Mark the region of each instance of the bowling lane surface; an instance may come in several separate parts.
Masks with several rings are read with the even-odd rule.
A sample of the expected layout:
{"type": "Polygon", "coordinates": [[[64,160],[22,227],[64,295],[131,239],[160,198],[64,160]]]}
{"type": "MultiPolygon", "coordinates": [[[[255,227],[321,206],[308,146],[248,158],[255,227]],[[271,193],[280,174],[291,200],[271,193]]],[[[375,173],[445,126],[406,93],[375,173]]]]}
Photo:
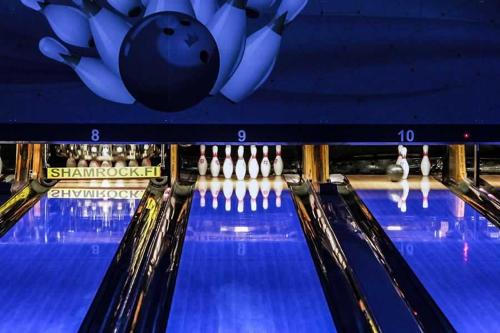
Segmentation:
{"type": "Polygon", "coordinates": [[[349,177],[357,193],[386,232],[399,251],[454,327],[460,332],[491,332],[500,330],[500,231],[475,210],[461,200],[439,183],[431,179],[427,182],[420,177],[411,178],[405,183],[392,183],[381,177],[349,177]],[[423,194],[426,188],[430,188],[426,204],[423,194]],[[406,203],[401,201],[408,192],[406,203]]]}
{"type": "Polygon", "coordinates": [[[210,186],[214,191],[207,191],[203,198],[199,190],[195,191],[179,268],[168,325],[166,332],[334,332],[335,328],[289,190],[271,191],[268,197],[268,209],[262,193],[268,194],[261,182],[262,191],[255,195],[259,190],[251,180],[248,186],[255,200],[251,199],[243,182],[236,182],[235,191],[243,201],[238,202],[237,196],[224,185],[218,196],[217,186],[210,186]]]}
{"type": "Polygon", "coordinates": [[[500,175],[481,175],[482,180],[483,179],[491,185],[495,187],[496,189],[500,189],[500,175]]]}
{"type": "MultiPolygon", "coordinates": [[[[77,332],[104,275],[115,253],[139,201],[136,197],[125,199],[114,199],[92,198],[93,195],[102,197],[104,189],[85,189],[88,199],[71,198],[82,194],[82,189],[72,190],[57,188],[50,191],[0,239],[0,332],[77,332]]],[[[119,197],[127,194],[123,188],[119,197]]]]}

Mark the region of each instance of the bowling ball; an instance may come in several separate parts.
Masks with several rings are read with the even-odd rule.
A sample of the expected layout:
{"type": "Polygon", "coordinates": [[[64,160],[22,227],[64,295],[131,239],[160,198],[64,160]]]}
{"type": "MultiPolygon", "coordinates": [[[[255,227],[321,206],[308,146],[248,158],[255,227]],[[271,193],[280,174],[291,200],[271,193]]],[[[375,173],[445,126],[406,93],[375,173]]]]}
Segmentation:
{"type": "Polygon", "coordinates": [[[403,169],[400,165],[394,164],[392,164],[387,167],[386,172],[391,182],[396,182],[400,181],[403,175],[403,169]]]}
{"type": "Polygon", "coordinates": [[[219,71],[220,62],[219,51],[212,35],[204,25],[190,16],[175,12],[161,12],[144,18],[131,29],[125,38],[120,51],[120,73],[124,83],[131,94],[141,103],[153,109],[168,112],[180,111],[195,105],[205,98],[209,93],[215,82],[219,71]]]}

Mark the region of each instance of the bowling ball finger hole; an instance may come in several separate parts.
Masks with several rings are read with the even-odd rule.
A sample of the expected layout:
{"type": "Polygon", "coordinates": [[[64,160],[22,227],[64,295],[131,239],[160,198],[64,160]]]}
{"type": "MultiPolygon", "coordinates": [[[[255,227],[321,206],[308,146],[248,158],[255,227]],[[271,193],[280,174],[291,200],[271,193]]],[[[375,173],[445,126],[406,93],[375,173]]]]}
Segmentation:
{"type": "Polygon", "coordinates": [[[175,30],[171,28],[164,28],[163,31],[164,34],[170,36],[174,34],[175,32],[175,30]]]}
{"type": "Polygon", "coordinates": [[[191,24],[191,22],[187,20],[183,19],[181,20],[180,21],[181,25],[186,26],[190,26],[191,24]]]}
{"type": "Polygon", "coordinates": [[[200,52],[200,60],[205,64],[207,64],[209,61],[209,53],[206,51],[204,50],[200,52]]]}

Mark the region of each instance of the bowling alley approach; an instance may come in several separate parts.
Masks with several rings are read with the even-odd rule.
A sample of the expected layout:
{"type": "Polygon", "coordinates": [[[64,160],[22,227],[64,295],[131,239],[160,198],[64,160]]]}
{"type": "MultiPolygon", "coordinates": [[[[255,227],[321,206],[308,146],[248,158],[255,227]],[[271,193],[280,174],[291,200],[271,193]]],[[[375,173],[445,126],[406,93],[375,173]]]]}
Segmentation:
{"type": "Polygon", "coordinates": [[[45,333],[407,333],[500,333],[500,3],[496,1],[428,0],[411,1],[365,0],[0,0],[0,332],[45,333]]]}

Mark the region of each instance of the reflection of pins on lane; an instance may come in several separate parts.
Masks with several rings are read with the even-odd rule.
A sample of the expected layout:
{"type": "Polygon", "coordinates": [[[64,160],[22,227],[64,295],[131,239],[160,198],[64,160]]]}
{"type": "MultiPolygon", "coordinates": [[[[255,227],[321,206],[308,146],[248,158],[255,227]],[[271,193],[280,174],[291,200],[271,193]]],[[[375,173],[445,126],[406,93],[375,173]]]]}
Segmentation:
{"type": "Polygon", "coordinates": [[[251,94],[263,84],[268,78],[274,67],[280,47],[285,24],[286,13],[251,35],[247,38],[242,59],[239,64],[234,73],[220,91],[225,97],[234,102],[239,102],[251,94]]]}
{"type": "Polygon", "coordinates": [[[267,210],[269,206],[268,200],[271,189],[271,183],[268,178],[264,178],[261,182],[260,187],[263,198],[263,201],[262,206],[264,210],[267,210]]]}
{"type": "Polygon", "coordinates": [[[396,165],[400,165],[401,164],[402,156],[402,152],[401,152],[403,147],[405,146],[401,145],[398,145],[398,157],[396,163],[396,165]]]}
{"type": "Polygon", "coordinates": [[[233,162],[231,158],[231,147],[230,145],[226,145],[225,148],[225,159],[223,165],[223,172],[224,176],[226,179],[230,179],[232,176],[234,168],[234,166],[233,162]]]}
{"type": "Polygon", "coordinates": [[[281,147],[282,146],[278,145],[276,147],[276,155],[273,165],[274,172],[276,176],[281,176],[281,175],[283,171],[283,161],[281,155],[281,147]]]}
{"type": "Polygon", "coordinates": [[[403,170],[403,172],[402,179],[405,180],[408,178],[409,172],[409,166],[406,156],[407,158],[407,148],[405,147],[404,146],[401,150],[402,159],[401,160],[400,164],[403,170]]]}
{"type": "Polygon", "coordinates": [[[191,0],[192,5],[196,16],[197,20],[206,25],[213,16],[217,10],[218,8],[217,0],[191,0]]]}
{"type": "Polygon", "coordinates": [[[73,68],[84,84],[97,95],[103,98],[114,102],[126,104],[132,104],[136,101],[128,92],[120,78],[109,70],[99,59],[87,57],[73,56],[64,46],[54,39],[50,37],[45,37],[40,41],[39,46],[40,51],[47,57],[65,64],[73,68]]]}
{"type": "Polygon", "coordinates": [[[135,17],[139,15],[140,15],[141,11],[142,11],[141,2],[140,0],[107,0],[108,3],[116,10],[124,15],[131,17],[135,17]]]}
{"type": "Polygon", "coordinates": [[[195,17],[195,14],[190,0],[149,0],[146,9],[144,16],[148,16],[160,12],[170,11],[182,13],[190,16],[195,17]]]}
{"type": "Polygon", "coordinates": [[[221,182],[217,179],[212,179],[210,185],[210,189],[212,197],[212,207],[213,209],[217,209],[218,207],[218,197],[221,187],[221,182]]]}
{"type": "Polygon", "coordinates": [[[246,193],[246,184],[243,180],[239,180],[236,182],[235,189],[236,194],[238,201],[238,207],[237,209],[239,213],[242,213],[244,210],[244,200],[246,193]]]}
{"type": "Polygon", "coordinates": [[[205,156],[206,146],[204,145],[200,145],[200,157],[198,161],[198,167],[199,175],[201,176],[205,176],[208,168],[208,164],[207,160],[205,156]]]}
{"type": "Polygon", "coordinates": [[[296,17],[303,9],[307,4],[309,0],[282,0],[276,12],[275,18],[276,17],[278,17],[284,14],[284,13],[288,13],[286,21],[287,25],[289,23],[296,18],[296,17]]]}
{"type": "Polygon", "coordinates": [[[92,45],[92,36],[91,34],[88,20],[85,14],[78,9],[70,6],[52,4],[44,2],[44,0],[20,0],[24,5],[38,11],[44,15],[55,34],[63,41],[74,46],[85,47],[92,45]]]}
{"type": "Polygon", "coordinates": [[[223,86],[234,71],[241,58],[245,44],[246,30],[246,19],[245,0],[228,0],[214,15],[207,25],[208,28],[215,40],[219,50],[220,56],[220,66],[218,76],[210,94],[215,95],[223,86]]]}
{"type": "Polygon", "coordinates": [[[251,179],[249,182],[248,187],[249,185],[249,192],[251,199],[251,209],[252,211],[256,211],[257,209],[257,198],[259,191],[259,184],[257,180],[255,179],[251,179]]]}
{"type": "Polygon", "coordinates": [[[268,156],[268,146],[263,146],[263,158],[261,161],[260,167],[261,171],[263,177],[268,177],[270,173],[271,167],[270,162],[268,156]]]}
{"type": "Polygon", "coordinates": [[[255,145],[252,145],[251,148],[251,156],[248,163],[248,170],[250,177],[250,178],[254,179],[257,178],[259,171],[259,165],[256,157],[257,151],[257,149],[255,145]]]}
{"type": "Polygon", "coordinates": [[[206,198],[205,198],[208,187],[208,183],[205,176],[200,176],[198,182],[198,188],[200,195],[200,207],[205,207],[206,205],[206,198]]]}
{"type": "Polygon", "coordinates": [[[276,201],[275,204],[277,208],[280,208],[281,206],[281,195],[283,190],[284,184],[284,182],[281,177],[277,177],[274,182],[274,189],[276,197],[276,201]]]}
{"type": "Polygon", "coordinates": [[[421,171],[423,176],[429,176],[431,168],[431,164],[428,155],[429,147],[428,145],[424,145],[423,148],[423,157],[421,163],[421,171]]]}
{"type": "Polygon", "coordinates": [[[238,159],[236,165],[236,171],[235,169],[236,175],[238,180],[243,180],[245,176],[247,167],[246,168],[246,163],[244,159],[244,146],[239,146],[238,149],[238,159]]]}
{"type": "Polygon", "coordinates": [[[220,172],[220,163],[218,159],[218,146],[213,146],[212,150],[213,154],[212,159],[210,165],[210,170],[212,177],[218,177],[218,176],[220,172]]]}
{"type": "Polygon", "coordinates": [[[429,207],[428,196],[429,198],[430,188],[430,182],[428,177],[427,176],[423,176],[425,177],[422,177],[420,185],[421,185],[421,191],[423,198],[422,207],[425,209],[429,207]]]}
{"type": "Polygon", "coordinates": [[[407,180],[403,180],[402,179],[401,184],[403,191],[401,198],[401,206],[400,208],[401,212],[405,213],[407,210],[407,206],[406,202],[409,194],[409,184],[407,180]]]}
{"type": "Polygon", "coordinates": [[[90,27],[97,50],[103,61],[115,74],[119,75],[119,56],[122,43],[131,26],[125,19],[105,8],[100,7],[98,4],[91,0],[83,0],[82,3],[83,4],[82,8],[89,16],[90,27]]]}
{"type": "Polygon", "coordinates": [[[234,190],[233,185],[233,181],[230,179],[225,179],[224,183],[223,184],[223,192],[225,199],[225,210],[229,212],[230,210],[231,212],[231,198],[234,190]]]}

